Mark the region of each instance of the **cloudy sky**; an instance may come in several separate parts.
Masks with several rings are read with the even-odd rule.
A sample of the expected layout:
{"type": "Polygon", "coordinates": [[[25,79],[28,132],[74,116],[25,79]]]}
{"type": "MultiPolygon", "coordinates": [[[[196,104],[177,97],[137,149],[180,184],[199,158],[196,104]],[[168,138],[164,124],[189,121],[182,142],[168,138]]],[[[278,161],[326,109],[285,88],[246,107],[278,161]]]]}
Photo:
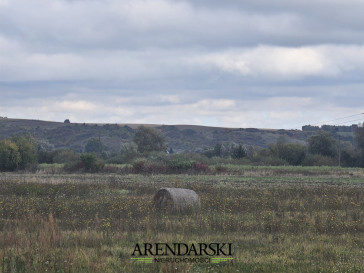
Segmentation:
{"type": "MultiPolygon", "coordinates": [[[[291,0],[183,0],[0,0],[0,116],[60,121],[68,118],[73,122],[188,124],[231,127],[298,128],[305,124],[318,124],[325,121],[362,113],[364,97],[364,0],[317,0],[313,1],[291,0]]],[[[336,121],[331,124],[357,123],[360,115],[336,121]]]]}

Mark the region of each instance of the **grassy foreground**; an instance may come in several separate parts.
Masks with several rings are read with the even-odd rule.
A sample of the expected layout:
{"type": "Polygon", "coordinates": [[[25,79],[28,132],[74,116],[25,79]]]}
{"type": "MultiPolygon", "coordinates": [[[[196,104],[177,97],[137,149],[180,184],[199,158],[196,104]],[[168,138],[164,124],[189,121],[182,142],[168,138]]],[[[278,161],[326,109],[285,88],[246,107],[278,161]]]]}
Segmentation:
{"type": "Polygon", "coordinates": [[[155,175],[151,176],[102,174],[28,174],[0,173],[0,272],[172,272],[364,272],[364,171],[357,169],[348,169],[288,168],[243,168],[234,174],[208,175],[155,175]],[[233,242],[233,260],[217,264],[181,263],[160,263],[144,264],[130,259],[136,243],[181,242],[185,243],[212,242],[233,242]],[[164,186],[192,188],[201,198],[201,210],[192,214],[178,215],[159,213],[152,209],[152,198],[157,189],[164,186]]]}

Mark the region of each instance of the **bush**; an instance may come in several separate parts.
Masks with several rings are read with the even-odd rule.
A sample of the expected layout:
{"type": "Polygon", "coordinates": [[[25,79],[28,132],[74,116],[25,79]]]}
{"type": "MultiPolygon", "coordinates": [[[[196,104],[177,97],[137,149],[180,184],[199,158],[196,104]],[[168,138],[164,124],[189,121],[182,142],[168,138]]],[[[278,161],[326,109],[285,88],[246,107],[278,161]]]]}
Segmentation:
{"type": "Polygon", "coordinates": [[[65,171],[70,172],[79,172],[85,170],[85,168],[84,164],[80,161],[72,161],[74,162],[69,162],[65,163],[64,167],[63,168],[65,171]]]}
{"type": "Polygon", "coordinates": [[[90,172],[98,172],[103,171],[103,170],[105,166],[104,162],[100,160],[93,154],[81,154],[80,156],[80,160],[76,161],[68,162],[64,165],[64,170],[71,172],[83,171],[90,172]]]}
{"type": "Polygon", "coordinates": [[[273,156],[258,155],[260,154],[256,155],[254,155],[251,160],[253,164],[257,165],[268,166],[280,166],[289,165],[289,164],[286,160],[273,156]]]}
{"type": "Polygon", "coordinates": [[[168,167],[173,171],[178,173],[183,172],[187,170],[190,170],[193,166],[194,162],[190,160],[180,159],[182,158],[175,158],[177,159],[170,160],[168,163],[168,167]]]}
{"type": "Polygon", "coordinates": [[[84,165],[86,170],[92,170],[96,163],[97,159],[97,157],[93,154],[87,153],[89,154],[82,154],[80,155],[80,159],[83,164],[84,165]]]}
{"type": "Polygon", "coordinates": [[[39,165],[43,163],[50,164],[54,163],[53,158],[53,152],[49,151],[42,150],[38,150],[37,155],[39,165]]]}
{"type": "Polygon", "coordinates": [[[58,163],[66,163],[70,162],[79,161],[79,156],[75,151],[68,149],[57,149],[59,150],[48,151],[42,150],[38,150],[37,155],[38,159],[38,163],[42,164],[43,163],[49,164],[58,163]]]}
{"type": "Polygon", "coordinates": [[[105,167],[104,165],[103,172],[108,173],[117,173],[121,170],[116,166],[114,166],[106,165],[105,167]]]}
{"type": "Polygon", "coordinates": [[[119,154],[115,155],[114,155],[106,160],[106,163],[111,164],[124,164],[125,162],[123,156],[119,154]]]}
{"type": "Polygon", "coordinates": [[[7,140],[2,140],[0,143],[0,171],[13,171],[18,168],[19,165],[21,161],[21,156],[18,150],[18,148],[16,144],[11,141],[7,140]]]}
{"type": "Polygon", "coordinates": [[[134,161],[132,165],[132,168],[133,172],[137,173],[141,173],[145,172],[145,167],[147,164],[147,160],[145,159],[139,159],[135,161],[134,161]]]}
{"type": "Polygon", "coordinates": [[[144,159],[138,159],[140,160],[136,160],[132,165],[132,171],[133,173],[146,174],[151,174],[168,173],[168,168],[164,163],[160,162],[149,162],[148,160],[144,159]]]}
{"type": "Polygon", "coordinates": [[[168,161],[168,160],[164,162],[160,161],[150,161],[146,159],[139,159],[134,161],[132,165],[132,172],[135,173],[145,174],[170,173],[191,173],[189,172],[205,173],[211,171],[208,165],[200,162],[196,162],[192,160],[176,159],[168,161]]]}
{"type": "Polygon", "coordinates": [[[192,167],[195,172],[202,173],[206,173],[210,171],[210,170],[209,166],[203,163],[199,162],[194,162],[192,167]]]}
{"type": "Polygon", "coordinates": [[[361,160],[360,157],[360,153],[356,151],[352,150],[343,150],[341,154],[341,166],[346,167],[359,167],[360,165],[361,160]]]}
{"type": "Polygon", "coordinates": [[[306,155],[306,147],[302,145],[298,144],[289,143],[285,144],[277,143],[279,144],[272,145],[270,148],[272,154],[286,161],[291,165],[301,165],[306,155]]]}
{"type": "MultiPolygon", "coordinates": [[[[164,162],[168,163],[168,161],[173,160],[187,160],[199,162],[203,163],[208,165],[213,164],[214,161],[202,154],[194,153],[176,153],[174,154],[166,155],[163,157],[161,156],[160,158],[165,161],[164,162]]],[[[215,157],[215,159],[222,160],[222,158],[215,157]]]]}
{"type": "Polygon", "coordinates": [[[88,153],[86,154],[82,154],[80,155],[80,159],[83,165],[84,165],[85,171],[95,172],[99,172],[103,170],[104,166],[104,162],[100,160],[98,160],[96,156],[93,154],[88,153]]]}
{"type": "Polygon", "coordinates": [[[74,151],[69,149],[60,149],[52,152],[53,156],[53,163],[64,163],[78,161],[80,160],[80,156],[74,151]]]}
{"type": "Polygon", "coordinates": [[[336,166],[337,164],[336,160],[334,158],[317,154],[310,154],[306,156],[302,163],[303,166],[336,166]]]}
{"type": "Polygon", "coordinates": [[[216,166],[215,165],[215,169],[216,173],[224,173],[228,172],[228,167],[220,164],[216,166]]]}

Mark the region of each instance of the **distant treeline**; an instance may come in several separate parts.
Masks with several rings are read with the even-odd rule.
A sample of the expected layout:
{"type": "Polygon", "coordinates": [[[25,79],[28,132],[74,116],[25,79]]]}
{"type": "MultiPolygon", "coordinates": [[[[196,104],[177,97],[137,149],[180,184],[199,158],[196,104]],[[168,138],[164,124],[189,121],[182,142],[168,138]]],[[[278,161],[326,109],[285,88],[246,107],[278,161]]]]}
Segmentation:
{"type": "Polygon", "coordinates": [[[59,163],[64,172],[106,172],[143,173],[192,173],[210,172],[212,166],[228,164],[253,165],[268,165],[322,166],[364,167],[364,127],[351,127],[354,131],[354,143],[335,137],[334,133],[321,130],[316,131],[312,136],[308,138],[306,144],[302,144],[295,142],[294,138],[287,136],[280,136],[276,143],[264,148],[228,141],[219,143],[212,147],[203,149],[198,153],[174,153],[173,149],[168,147],[163,134],[160,130],[141,126],[136,130],[132,141],[123,143],[120,150],[111,152],[105,148],[104,144],[100,138],[90,138],[84,148],[83,152],[77,152],[69,149],[45,150],[34,139],[31,135],[18,135],[0,141],[0,171],[16,171],[21,170],[38,171],[38,164],[54,164],[59,163]]]}

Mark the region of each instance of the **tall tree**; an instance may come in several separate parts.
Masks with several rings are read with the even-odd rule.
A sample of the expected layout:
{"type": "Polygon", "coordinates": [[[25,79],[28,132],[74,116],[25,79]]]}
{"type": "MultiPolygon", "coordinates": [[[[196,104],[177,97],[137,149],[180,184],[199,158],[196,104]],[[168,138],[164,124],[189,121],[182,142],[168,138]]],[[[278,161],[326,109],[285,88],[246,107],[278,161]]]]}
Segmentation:
{"type": "Polygon", "coordinates": [[[359,127],[355,130],[354,135],[355,144],[358,149],[360,153],[360,166],[363,167],[364,167],[364,123],[359,127]]]}
{"type": "Polygon", "coordinates": [[[129,162],[138,156],[137,147],[135,144],[136,143],[124,143],[121,147],[120,154],[123,161],[124,162],[129,162]]]}
{"type": "Polygon", "coordinates": [[[15,143],[18,148],[19,153],[21,158],[19,165],[19,168],[23,169],[24,168],[28,165],[37,164],[37,154],[36,143],[33,137],[29,134],[25,135],[18,134],[17,136],[13,136],[11,140],[15,143]]]}
{"type": "Polygon", "coordinates": [[[319,131],[317,135],[310,137],[308,141],[308,149],[311,154],[317,154],[330,157],[335,157],[337,154],[337,149],[335,141],[330,135],[329,133],[323,131],[319,131]]]}
{"type": "Polygon", "coordinates": [[[217,143],[214,148],[214,152],[215,156],[220,157],[222,156],[223,145],[221,143],[217,143]]]}
{"type": "Polygon", "coordinates": [[[86,145],[85,148],[85,152],[88,153],[92,153],[101,154],[103,151],[104,146],[103,145],[100,138],[92,138],[88,140],[86,145]]]}
{"type": "Polygon", "coordinates": [[[2,140],[0,143],[0,171],[13,171],[18,168],[19,165],[21,160],[20,153],[19,153],[17,145],[13,142],[8,140],[2,140]]]}
{"type": "Polygon", "coordinates": [[[134,136],[134,142],[136,143],[138,150],[138,152],[143,153],[145,153],[155,151],[166,151],[166,148],[165,139],[162,133],[155,129],[150,127],[140,126],[136,131],[136,132],[134,136]]]}
{"type": "Polygon", "coordinates": [[[306,147],[302,145],[299,144],[289,143],[284,144],[280,142],[276,142],[278,143],[273,145],[270,148],[271,153],[276,156],[286,161],[291,165],[301,165],[306,155],[306,147]]]}
{"type": "Polygon", "coordinates": [[[236,159],[240,159],[246,156],[247,154],[245,147],[241,144],[233,148],[232,155],[232,157],[236,159]]]}

